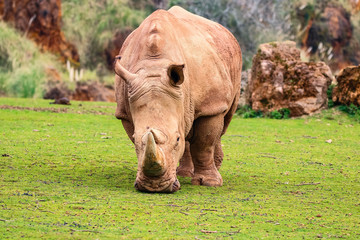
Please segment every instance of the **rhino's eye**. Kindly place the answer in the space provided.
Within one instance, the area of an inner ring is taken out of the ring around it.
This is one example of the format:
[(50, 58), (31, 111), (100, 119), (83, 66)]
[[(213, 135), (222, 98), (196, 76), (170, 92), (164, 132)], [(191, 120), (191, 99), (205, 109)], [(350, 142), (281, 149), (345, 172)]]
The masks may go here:
[(177, 139), (177, 142), (179, 142), (180, 138), (179, 136)]

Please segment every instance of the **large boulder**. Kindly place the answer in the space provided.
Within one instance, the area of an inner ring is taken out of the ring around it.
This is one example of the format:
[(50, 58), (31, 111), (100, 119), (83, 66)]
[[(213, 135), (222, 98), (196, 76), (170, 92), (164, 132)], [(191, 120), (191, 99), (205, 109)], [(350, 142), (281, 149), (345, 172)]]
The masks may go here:
[(48, 80), (44, 96), (44, 99), (55, 99), (55, 100), (63, 98), (67, 98), (72, 100), (81, 101), (100, 101), (115, 102), (115, 96), (114, 89), (112, 85), (105, 85), (96, 81), (81, 82), (77, 82), (76, 85), (75, 90), (70, 90), (66, 84), (60, 80), (54, 80), (49, 81)]
[(327, 90), (334, 78), (329, 67), (325, 63), (321, 62), (316, 63), (310, 62), (302, 62), (300, 58), (300, 52), (296, 47), (295, 42), (287, 41), (288, 42), (262, 44), (259, 48), (258, 53), (254, 56), (251, 77), (249, 84), (250, 97), (249, 102), (254, 110), (259, 110), (266, 113), (284, 108), (289, 108), (292, 117), (310, 114), (327, 107)]
[(104, 85), (97, 82), (77, 82), (77, 85), (75, 91), (70, 98), (73, 100), (82, 101), (100, 101), (115, 102), (115, 93), (113, 87), (109, 85)]
[(332, 95), (332, 99), (335, 103), (348, 105), (353, 104), (357, 106), (360, 106), (360, 66), (353, 66), (344, 69), (340, 71), (336, 78), (337, 80), (337, 85), (333, 90)]

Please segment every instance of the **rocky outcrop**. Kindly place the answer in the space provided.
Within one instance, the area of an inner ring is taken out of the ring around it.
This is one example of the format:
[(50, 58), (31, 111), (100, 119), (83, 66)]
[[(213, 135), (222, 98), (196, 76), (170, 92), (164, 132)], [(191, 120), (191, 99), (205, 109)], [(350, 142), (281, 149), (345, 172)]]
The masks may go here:
[(59, 80), (53, 80), (47, 82), (46, 90), (44, 95), (44, 99), (55, 99), (55, 100), (63, 98), (67, 98), (71, 100), (84, 101), (100, 101), (115, 102), (115, 95), (114, 90), (112, 86), (108, 86), (95, 81), (91, 82), (77, 82), (76, 87), (74, 91), (70, 90), (67, 85), (63, 82)]
[(334, 103), (348, 105), (353, 104), (357, 106), (360, 106), (360, 66), (352, 66), (354, 67), (349, 67), (344, 69), (336, 76), (337, 84), (334, 88), (332, 94), (332, 99)]
[(353, 9), (351, 10), (355, 13), (356, 13), (360, 11), (360, 1), (358, 0), (349, 0), (350, 4), (351, 4)]
[[(360, 45), (359, 41), (353, 33), (353, 28), (351, 22), (351, 13), (346, 10), (339, 2), (333, 1), (318, 1), (313, 4), (308, 4), (304, 7), (297, 8), (297, 17), (300, 22), (302, 28), (301, 43), (304, 50), (309, 52), (311, 58), (316, 59), (323, 59), (327, 61), (330, 67), (334, 72), (350, 65), (356, 65), (360, 63)], [(354, 10), (358, 4), (358, 3), (353, 2)]]
[(106, 86), (97, 82), (78, 82), (75, 91), (72, 95), (71, 98), (72, 100), (87, 101), (100, 101), (115, 102), (115, 94), (114, 90), (112, 86)]
[(259, 110), (266, 113), (284, 108), (288, 108), (292, 117), (310, 114), (327, 107), (327, 96), (326, 92), (329, 86), (334, 79), (330, 69), (326, 64), (321, 62), (315, 63), (310, 63), (302, 62), (300, 58), (300, 52), (296, 47), (295, 42), (288, 42), (278, 43), (269, 43), (260, 45), (258, 52), (254, 57), (251, 78), (249, 85), (250, 98), (249, 101), (253, 110)]
[(4, 1), (0, 1), (0, 18), (1, 20), (4, 12)]
[[(79, 64), (79, 56), (75, 46), (68, 42), (66, 40), (61, 30), (61, 0), (49, 0), (45, 1), (39, 0), (5, 0), (3, 4), (2, 17), (4, 21), (12, 23), (15, 27), (24, 33), (28, 37), (36, 42), (40, 46), (42, 50), (51, 52), (59, 55), (62, 61), (65, 62), (68, 60), (74, 64), (75, 66)], [(0, 4), (0, 12), (2, 6)]]

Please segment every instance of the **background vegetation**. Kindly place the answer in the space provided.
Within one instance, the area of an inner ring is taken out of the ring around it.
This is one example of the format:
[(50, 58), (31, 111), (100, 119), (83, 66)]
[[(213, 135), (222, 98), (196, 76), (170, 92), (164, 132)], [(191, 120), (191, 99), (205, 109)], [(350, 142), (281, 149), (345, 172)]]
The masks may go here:
[(313, 239), (317, 238), (334, 239), (360, 239), (360, 180), (358, 176), (360, 167), (360, 125), (346, 115), (335, 109), (328, 110), (317, 116), (290, 120), (254, 119), (234, 118), (222, 142), (225, 154), (224, 162), (220, 171), (224, 180), (224, 186), (217, 188), (193, 186), (187, 178), (180, 178), (182, 189), (174, 194), (148, 194), (137, 192), (133, 186), (136, 174), (137, 162), (134, 148), (118, 120), (113, 117), (115, 103), (75, 102), (70, 106), (49, 105), (47, 100), (0, 98), (0, 106), (8, 105), (0, 111), (0, 236), (4, 239), (175, 239), (212, 239), (216, 238), (255, 239)]
[(60, 70), (61, 66), (56, 57), (49, 54), (40, 52), (35, 43), (25, 37), (19, 32), (2, 21), (0, 21), (0, 30), (1, 28), (0, 37), (0, 96), (6, 93), (9, 95), (19, 97), (42, 97), (47, 78), (46, 69), (55, 69)]
[[(137, 192), (133, 186), (136, 174), (137, 162), (134, 148), (123, 129), (120, 122), (114, 118), (115, 103), (83, 102), (72, 101), (70, 106), (49, 105), (49, 100), (0, 98), (0, 238), (9, 239), (130, 239), (140, 238), (181, 239), (208, 239), (221, 238), (249, 239), (268, 238), (299, 239), (330, 238), (360, 239), (359, 151), (360, 139), (360, 109), (355, 106), (337, 106), (315, 116), (288, 120), (288, 109), (281, 109), (266, 116), (245, 106), (239, 110), (223, 139), (225, 157), (221, 172), (225, 186), (218, 188), (192, 186), (188, 178), (180, 178), (182, 189), (174, 194), (148, 194)], [(83, 81), (104, 79), (113, 82), (113, 73), (105, 68), (103, 50), (116, 31), (126, 28), (134, 28), (157, 7), (152, 0), (120, 1), (116, 0), (87, 1), (83, 0), (62, 0), (63, 30), (67, 38), (77, 46), (80, 54), (81, 68), (85, 70)], [(201, 0), (170, 0), (169, 5), (180, 5), (195, 13), (219, 22), (231, 30), (238, 39), (244, 51), (245, 69), (250, 67), (252, 57), (260, 43), (276, 40), (298, 39), (299, 30), (291, 12), (297, 7), (309, 3), (315, 6), (316, 1), (296, 0), (283, 1), (273, 0), (236, 1), (216, 0), (212, 2)], [(55, 69), (63, 81), (69, 82), (67, 69), (51, 55), (42, 52), (21, 34), (0, 21), (0, 95), (9, 95), (19, 97), (42, 97), (46, 83), (54, 77), (48, 70)], [(358, 14), (352, 20), (355, 35), (360, 39)], [(348, 1), (339, 1), (350, 10)]]
[(243, 69), (247, 69), (251, 66), (252, 58), (255, 54), (259, 44), (267, 42), (288, 40), (295, 39), (295, 36), (291, 34), (292, 23), (290, 14), (294, 9), (295, 0), (281, 1), (283, 0), (275, 0), (271, 1), (265, 0), (241, 1), (232, 1), (216, 0), (212, 1), (200, 0), (170, 0), (170, 6), (179, 5), (198, 15), (205, 17), (221, 24), (230, 30), (238, 40), (242, 48), (244, 64)]
[[(218, 22), (228, 28), (235, 36), (242, 46), (244, 63), (244, 70), (251, 67), (252, 58), (256, 51), (259, 44), (266, 42), (288, 40), (296, 40), (299, 44), (305, 27), (301, 25), (296, 12), (300, 9), (308, 9), (305, 15), (309, 18), (313, 16), (320, 17), (321, 6), (331, 1), (301, 0), (289, 0), (285, 1), (277, 0), (255, 0), (251, 1), (239, 0), (216, 0), (212, 1), (200, 0), (153, 0), (103, 0), (97, 1), (75, 0), (62, 0), (62, 18), (63, 24), (62, 28), (67, 39), (76, 45), (80, 55), (80, 68), (84, 70), (82, 81), (101, 80), (111, 84), (113, 80), (113, 72), (107, 69), (104, 50), (117, 32), (126, 29), (135, 29), (142, 21), (146, 17), (158, 7), (168, 8), (174, 5), (179, 5), (194, 13)], [(41, 97), (43, 93), (43, 83), (49, 79), (43, 66), (50, 66), (58, 71), (65, 82), (69, 80), (69, 74), (65, 66), (60, 66), (49, 54), (41, 53), (28, 41), (24, 37), (1, 22), (1, 29), (5, 30), (0, 32), (1, 43), (0, 50), (1, 55), (0, 64), (0, 94), (12, 96), (33, 97)], [(360, 14), (356, 14), (349, 0), (330, 0), (344, 7), (351, 15), (351, 20), (354, 38), (360, 40)], [(329, 62), (329, 55), (321, 51), (314, 60), (321, 60)], [(21, 47), (15, 48), (15, 42)], [(320, 38), (317, 43), (320, 44), (322, 40)], [(26, 66), (20, 62), (27, 62)], [(20, 84), (24, 87), (15, 87)], [(325, 46), (328, 51), (330, 46)], [(351, 47), (347, 51), (351, 52)]]
[(144, 20), (147, 15), (148, 11), (135, 9), (131, 7), (127, 1), (102, 0), (98, 1), (74, 0), (62, 0), (63, 22), (63, 30), (66, 36), (71, 42), (75, 43), (80, 55), (81, 67), (89, 70), (106, 69), (106, 63), (104, 53), (107, 44), (118, 30), (129, 28), (134, 29)]

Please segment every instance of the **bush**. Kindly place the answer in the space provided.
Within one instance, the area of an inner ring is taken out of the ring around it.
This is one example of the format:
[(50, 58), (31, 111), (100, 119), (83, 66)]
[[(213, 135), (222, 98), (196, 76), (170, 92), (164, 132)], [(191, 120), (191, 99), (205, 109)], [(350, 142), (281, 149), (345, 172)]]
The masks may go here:
[(353, 104), (348, 105), (350, 106), (343, 105), (339, 106), (339, 110), (344, 112), (348, 114), (349, 116), (353, 117), (356, 121), (360, 122), (360, 106), (358, 107)]
[(34, 42), (26, 38), (20, 33), (15, 30), (2, 21), (0, 21), (0, 90), (1, 94), (18, 97), (42, 97), (45, 83), (47, 81), (47, 77), (45, 73), (47, 68), (61, 69), (59, 62), (52, 55), (43, 53), (38, 49)]
[(62, 0), (63, 18), (63, 30), (67, 38), (71, 42), (75, 44), (79, 52), (81, 64), (82, 68), (89, 68), (90, 70), (94, 70), (100, 65), (104, 65), (106, 64), (104, 53), (105, 46), (109, 40), (111, 40), (117, 31), (128, 27), (134, 29), (145, 19), (146, 15), (145, 11), (131, 9), (124, 1), (100, 0), (101, 1), (71, 0)]
[(291, 113), (289, 109), (288, 108), (284, 108), (282, 109), (273, 111), (269, 113), (269, 117), (273, 119), (289, 119), (290, 117), (290, 113)]
[(245, 105), (243, 106), (239, 106), (237, 110), (236, 111), (236, 115), (241, 116), (245, 113), (250, 111), (251, 110), (252, 110), (250, 106), (249, 105)]
[(30, 68), (26, 67), (19, 68), (14, 71), (11, 78), (11, 82), (9, 80), (6, 86), (8, 94), (18, 97), (25, 98), (29, 98), (33, 97), (42, 98), (43, 94), (45, 82), (45, 75), (44, 70), (41, 65), (37, 65)]
[(287, 108), (282, 108), (284, 109), (280, 109), (281, 114), (283, 115), (283, 119), (289, 119), (290, 117), (291, 111)]
[(289, 119), (290, 117), (290, 110), (287, 108), (285, 108), (273, 111), (265, 114), (260, 111), (256, 111), (252, 109), (249, 105), (244, 105), (246, 106), (240, 106), (237, 110), (235, 114), (244, 118), (257, 118), (268, 117), (272, 119)]
[(350, 104), (349, 106), (343, 105), (339, 106), (339, 110), (340, 110), (347, 113), (352, 116), (354, 116), (358, 114), (360, 114), (360, 108), (354, 105), (355, 104)]
[(275, 110), (276, 111), (270, 112), (270, 118), (275, 119), (282, 119), (283, 117), (281, 113), (279, 111)]
[(243, 114), (243, 118), (259, 118), (263, 117), (263, 115), (261, 111), (256, 111), (251, 109), (250, 111), (246, 112)]
[(241, 106), (237, 109), (236, 114), (237, 115), (244, 118), (259, 118), (263, 117), (263, 115), (261, 111), (256, 111), (251, 108), (251, 106), (247, 105), (243, 105), (245, 106)]

